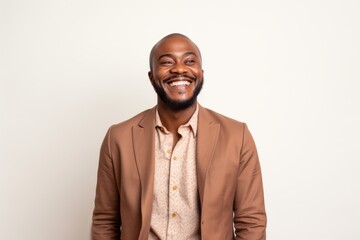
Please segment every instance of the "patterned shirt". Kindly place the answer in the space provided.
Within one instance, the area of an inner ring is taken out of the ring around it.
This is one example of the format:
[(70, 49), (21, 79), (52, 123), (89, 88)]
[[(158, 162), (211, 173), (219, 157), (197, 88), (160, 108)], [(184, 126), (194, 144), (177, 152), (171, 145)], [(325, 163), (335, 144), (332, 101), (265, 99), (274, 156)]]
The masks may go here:
[(157, 110), (156, 113), (155, 152), (155, 171), (154, 182), (153, 205), (149, 240), (200, 240), (199, 207), (199, 201), (196, 172), (196, 140), (198, 113), (198, 107), (186, 125), (182, 125), (178, 128), (178, 132), (181, 136), (173, 150), (173, 136), (162, 124)]

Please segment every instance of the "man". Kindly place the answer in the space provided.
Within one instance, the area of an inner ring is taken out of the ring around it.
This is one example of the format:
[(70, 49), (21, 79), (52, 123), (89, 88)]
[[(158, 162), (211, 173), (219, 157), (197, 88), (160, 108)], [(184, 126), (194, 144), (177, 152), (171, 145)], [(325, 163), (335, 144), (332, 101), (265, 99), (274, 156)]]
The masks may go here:
[(197, 103), (197, 97), (204, 82), (200, 50), (187, 36), (179, 34), (170, 34), (159, 41), (153, 48), (150, 55), (150, 69), (148, 76), (158, 96), (157, 106), (145, 111), (126, 121), (111, 127), (108, 131), (101, 147), (95, 205), (93, 217), (92, 234), (93, 240), (121, 239), (126, 240), (144, 239), (221, 240), (234, 239), (257, 240), (265, 240), (266, 219), (260, 166), (254, 142), (246, 125), (204, 108)]

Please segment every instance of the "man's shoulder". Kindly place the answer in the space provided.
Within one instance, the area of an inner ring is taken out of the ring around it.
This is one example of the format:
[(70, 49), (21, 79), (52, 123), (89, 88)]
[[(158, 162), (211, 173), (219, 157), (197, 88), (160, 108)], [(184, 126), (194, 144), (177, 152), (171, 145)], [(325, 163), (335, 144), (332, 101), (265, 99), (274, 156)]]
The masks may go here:
[(209, 125), (213, 124), (217, 124), (219, 127), (219, 134), (224, 138), (222, 139), (227, 139), (226, 142), (233, 142), (231, 143), (238, 142), (241, 146), (243, 138), (246, 134), (249, 135), (249, 131), (246, 123), (240, 121), (230, 117), (226, 116), (215, 111), (209, 109), (203, 108), (201, 115), (202, 120), (202, 124), (206, 124), (206, 121)]
[(140, 124), (144, 119), (144, 118), (151, 117), (153, 116), (154, 120), (155, 113), (155, 109), (153, 108), (149, 108), (151, 109), (147, 109), (128, 119), (124, 121), (114, 124), (110, 127), (111, 131), (119, 131), (130, 130), (135, 126), (139, 126)]
[(203, 107), (202, 108), (201, 113), (204, 117), (204, 118), (208, 120), (208, 121), (215, 122), (219, 123), (220, 125), (229, 126), (233, 126), (242, 127), (246, 124), (244, 122), (237, 120), (233, 118), (229, 117), (210, 109)]

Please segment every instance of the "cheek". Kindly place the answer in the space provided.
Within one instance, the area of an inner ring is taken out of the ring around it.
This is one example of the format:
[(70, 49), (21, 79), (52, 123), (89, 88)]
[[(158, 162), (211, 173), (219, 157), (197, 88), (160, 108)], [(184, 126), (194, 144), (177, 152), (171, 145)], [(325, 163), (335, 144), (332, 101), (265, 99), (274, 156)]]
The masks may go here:
[(194, 74), (198, 80), (202, 80), (203, 78), (203, 74), (201, 71), (199, 72), (194, 73)]
[(156, 71), (155, 75), (154, 76), (156, 81), (160, 81), (164, 79), (168, 75), (168, 71), (167, 71), (163, 69)]
[(191, 68), (191, 72), (196, 76), (199, 78), (202, 78), (203, 74), (203, 70), (199, 67), (193, 67), (195, 68)]

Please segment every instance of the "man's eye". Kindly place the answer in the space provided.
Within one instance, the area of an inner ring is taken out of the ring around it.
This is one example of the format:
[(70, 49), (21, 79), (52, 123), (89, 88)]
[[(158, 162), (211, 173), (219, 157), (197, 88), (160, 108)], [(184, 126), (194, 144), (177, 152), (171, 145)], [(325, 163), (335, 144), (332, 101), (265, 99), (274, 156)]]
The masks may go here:
[(189, 59), (184, 62), (187, 64), (191, 64), (195, 63), (195, 60), (191, 59)]
[(163, 65), (172, 65), (172, 62), (170, 61), (164, 61), (160, 63)]

